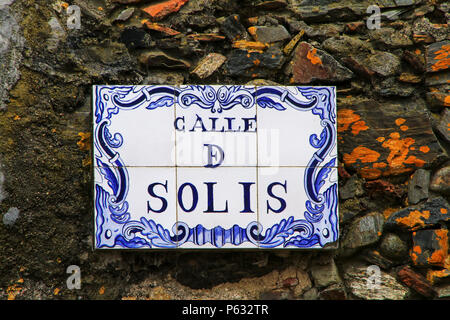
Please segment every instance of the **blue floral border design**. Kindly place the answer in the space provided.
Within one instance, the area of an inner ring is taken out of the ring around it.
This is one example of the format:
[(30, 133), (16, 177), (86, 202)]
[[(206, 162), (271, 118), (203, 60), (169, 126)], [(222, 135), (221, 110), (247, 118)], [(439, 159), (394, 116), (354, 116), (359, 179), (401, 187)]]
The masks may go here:
[[(308, 101), (300, 101), (285, 87), (266, 87), (220, 86), (217, 90), (213, 87), (196, 85), (179, 87), (165, 86), (94, 86), (94, 161), (102, 176), (107, 180), (109, 190), (105, 190), (101, 185), (95, 183), (95, 202), (96, 248), (176, 248), (187, 242), (191, 242), (199, 246), (209, 243), (218, 249), (228, 243), (238, 246), (245, 242), (253, 243), (259, 248), (274, 248), (278, 247), (311, 248), (323, 247), (328, 243), (334, 242), (338, 240), (337, 183), (332, 184), (324, 193), (320, 191), (334, 166), (336, 166), (336, 158), (332, 158), (329, 162), (322, 164), (335, 146), (337, 140), (336, 125), (335, 90), (329, 87), (295, 87)], [(287, 106), (300, 111), (309, 111), (320, 117), (323, 129), (319, 136), (312, 134), (308, 142), (317, 150), (310, 161), (304, 177), (305, 191), (308, 197), (304, 219), (297, 220), (292, 216), (265, 230), (258, 222), (254, 221), (244, 228), (236, 225), (228, 229), (218, 226), (209, 230), (201, 225), (191, 227), (181, 221), (176, 222), (171, 231), (152, 220), (143, 217), (138, 221), (131, 221), (126, 199), (129, 186), (129, 179), (127, 169), (116, 149), (124, 143), (121, 133), (111, 134), (108, 128), (111, 122), (111, 118), (122, 110), (131, 110), (142, 107), (150, 110), (158, 108), (172, 107), (176, 104), (184, 108), (196, 105), (213, 113), (223, 113), (239, 104), (246, 108), (256, 105), (262, 108), (271, 108), (282, 112)]]

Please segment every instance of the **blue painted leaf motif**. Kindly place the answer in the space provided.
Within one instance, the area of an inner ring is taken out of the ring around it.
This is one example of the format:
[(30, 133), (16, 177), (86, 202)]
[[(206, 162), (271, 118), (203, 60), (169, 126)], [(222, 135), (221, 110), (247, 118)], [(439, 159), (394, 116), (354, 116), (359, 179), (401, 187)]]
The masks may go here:
[(101, 173), (105, 178), (108, 182), (108, 184), (111, 188), (114, 194), (116, 194), (118, 190), (119, 187), (117, 179), (115, 175), (108, 165), (97, 159), (97, 164), (99, 169)]
[(161, 107), (169, 107), (173, 105), (174, 103), (174, 98), (171, 96), (165, 96), (151, 103), (145, 108), (151, 110)]
[(316, 189), (318, 193), (319, 191), (324, 184), (329, 174), (332, 170), (333, 165), (334, 167), (335, 161), (336, 159), (334, 158), (328, 162), (319, 172), (317, 175), (316, 182)]
[(326, 129), (323, 129), (320, 135), (320, 139), (318, 139), (316, 134), (312, 134), (310, 137), (310, 143), (314, 148), (319, 149), (324, 145), (327, 140), (327, 133)]
[(258, 97), (257, 100), (258, 105), (263, 108), (273, 108), (281, 111), (287, 109), (280, 103), (276, 102), (268, 97)]

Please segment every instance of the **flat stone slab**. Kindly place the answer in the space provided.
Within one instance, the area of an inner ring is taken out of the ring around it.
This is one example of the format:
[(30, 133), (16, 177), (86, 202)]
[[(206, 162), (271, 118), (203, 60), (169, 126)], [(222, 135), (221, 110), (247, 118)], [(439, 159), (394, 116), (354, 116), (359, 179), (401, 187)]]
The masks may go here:
[(182, 86), (93, 86), (93, 99), (95, 248), (146, 249), (201, 249), (235, 248), (256, 249), (292, 249), (333, 247), (338, 239), (336, 105), (334, 87), (228, 86)]

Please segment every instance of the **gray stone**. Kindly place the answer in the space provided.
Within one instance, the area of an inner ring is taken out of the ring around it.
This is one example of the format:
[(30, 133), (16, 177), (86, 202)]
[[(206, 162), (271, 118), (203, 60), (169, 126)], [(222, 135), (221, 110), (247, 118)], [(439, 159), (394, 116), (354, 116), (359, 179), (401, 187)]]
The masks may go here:
[(383, 227), (384, 219), (383, 215), (377, 212), (372, 212), (358, 219), (352, 223), (348, 232), (343, 241), (343, 255), (345, 256), (353, 254), (356, 250), (360, 248), (374, 243), (378, 241), (382, 233)]
[(441, 286), (437, 288), (436, 289), (437, 293), (437, 297), (441, 299), (446, 298), (450, 298), (450, 284), (446, 284), (448, 285)]
[(448, 143), (450, 143), (450, 132), (449, 128), (450, 118), (450, 110), (449, 108), (445, 108), (440, 117), (439, 121), (435, 124), (435, 128), (443, 139)]
[(431, 190), (439, 193), (446, 194), (450, 194), (450, 165), (448, 165), (438, 170), (433, 176), (431, 180), (430, 187)]
[(353, 175), (340, 189), (339, 187), (339, 195), (341, 199), (341, 200), (345, 200), (353, 198), (356, 196), (360, 196), (364, 194), (364, 191), (362, 181), (358, 179), (357, 175)]
[(182, 74), (174, 72), (162, 71), (158, 71), (154, 70), (156, 71), (151, 71), (144, 80), (143, 79), (142, 85), (161, 85), (165, 84), (174, 85), (182, 85), (184, 82), (184, 78)]
[(14, 224), (19, 217), (19, 214), (20, 212), (18, 208), (12, 207), (3, 215), (3, 224), (7, 226), (11, 226), (14, 225)]
[[(368, 266), (350, 263), (344, 266), (344, 280), (346, 287), (352, 294), (358, 298), (366, 300), (401, 300), (406, 298), (410, 291), (401, 284), (391, 275), (380, 270), (379, 276), (379, 281), (375, 282), (376, 278), (376, 274), (374, 273), (374, 269), (369, 269)], [(374, 281), (370, 282), (372, 278)]]
[(124, 10), (120, 12), (118, 16), (113, 20), (115, 21), (125, 21), (129, 19), (134, 13), (135, 12), (135, 8), (131, 7), (129, 8)]
[[(5, 177), (3, 173), (3, 172), (0, 171), (0, 204), (1, 204), (3, 200), (7, 197), (7, 195), (6, 191), (5, 191), (3, 186), (5, 181)], [(1, 163), (0, 165), (0, 170), (1, 168)]]
[(200, 61), (192, 72), (190, 72), (194, 74), (201, 79), (203, 79), (207, 78), (213, 74), (213, 73), (219, 69), (226, 60), (226, 57), (218, 53), (209, 53), (207, 56), (200, 60)]
[(160, 50), (151, 50), (153, 51), (148, 51), (140, 55), (139, 60), (141, 63), (150, 67), (158, 67), (189, 69), (191, 66), (190, 62), (170, 55)]
[(20, 27), (13, 14), (7, 6), (14, 1), (3, 1), (0, 5), (0, 64), (1, 68), (0, 85), (0, 110), (5, 109), (5, 104), (9, 98), (9, 91), (15, 84), (19, 80), (20, 76), (19, 68), (22, 60), (22, 53), (25, 40), (22, 38)]
[(409, 182), (408, 189), (408, 200), (410, 204), (416, 204), (423, 200), (428, 199), (429, 192), (428, 191), (430, 180), (430, 172), (426, 170), (422, 169), (418, 169), (413, 176)]
[(415, 87), (404, 83), (400, 83), (393, 77), (388, 78), (380, 80), (381, 81), (374, 80), (374, 91), (381, 96), (386, 97), (398, 96), (401, 97), (408, 97), (412, 95), (416, 89)]
[(403, 29), (397, 30), (393, 28), (382, 28), (374, 30), (369, 32), (370, 39), (374, 42), (383, 44), (389, 47), (396, 48), (406, 47), (413, 45), (412, 39), (412, 32), (410, 26), (405, 26)]
[(317, 300), (319, 296), (319, 294), (317, 288), (314, 287), (307, 291), (303, 294), (303, 299), (306, 300)]
[(390, 233), (383, 238), (380, 246), (380, 250), (383, 256), (393, 260), (400, 260), (404, 258), (408, 255), (408, 250), (409, 250), (407, 245), (398, 235)]
[(366, 62), (368, 69), (376, 73), (381, 76), (392, 76), (397, 74), (400, 72), (401, 64), (400, 58), (393, 54), (388, 52), (377, 52), (369, 57)]
[(320, 288), (329, 286), (333, 284), (341, 283), (342, 281), (339, 275), (337, 267), (333, 259), (330, 259), (327, 265), (322, 265), (315, 263), (311, 269), (311, 273), (315, 286)]
[(277, 26), (257, 26), (249, 28), (249, 30), (255, 40), (264, 43), (271, 43), (285, 40), (291, 37), (289, 33), (284, 26), (279, 25)]
[(338, 37), (332, 37), (325, 40), (322, 44), (323, 48), (330, 53), (339, 57), (344, 57), (351, 53), (362, 54), (370, 54), (373, 49), (370, 43), (363, 41), (356, 37), (352, 37), (345, 35)]
[(250, 40), (250, 37), (245, 28), (241, 23), (239, 15), (235, 14), (225, 18), (219, 19), (220, 27), (221, 32), (231, 41), (242, 40)]

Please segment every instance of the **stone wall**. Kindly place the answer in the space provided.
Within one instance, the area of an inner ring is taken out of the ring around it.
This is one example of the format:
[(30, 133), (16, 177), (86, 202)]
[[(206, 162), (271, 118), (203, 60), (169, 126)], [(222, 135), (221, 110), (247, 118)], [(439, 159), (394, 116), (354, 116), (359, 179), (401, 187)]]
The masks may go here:
[[(335, 0), (172, 0), (159, 2), (143, 0), (0, 0), (0, 233), (0, 299), (438, 299), (450, 297), (449, 225), (450, 164), (448, 154), (450, 143), (450, 69), (449, 4), (438, 0)], [(338, 250), (325, 251), (209, 252), (148, 252), (92, 251), (93, 227), (91, 155), (91, 85), (106, 84), (234, 84), (336, 85), (338, 94), (340, 217), (340, 242)], [(66, 268), (76, 264), (81, 270), (81, 290), (68, 290)], [(369, 29), (374, 21), (366, 9), (374, 3), (382, 9), (381, 28)], [(81, 8), (80, 29), (76, 28), (73, 12), (66, 13), (71, 4)], [(378, 271), (382, 281), (369, 287), (366, 281)]]

